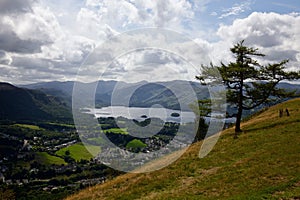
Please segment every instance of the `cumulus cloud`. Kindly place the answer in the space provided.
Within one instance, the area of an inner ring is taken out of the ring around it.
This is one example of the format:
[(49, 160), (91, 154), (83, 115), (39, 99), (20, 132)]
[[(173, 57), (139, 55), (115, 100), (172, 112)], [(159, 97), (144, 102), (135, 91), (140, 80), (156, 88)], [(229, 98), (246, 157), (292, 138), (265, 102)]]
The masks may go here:
[(299, 39), (300, 31), (299, 27), (300, 25), (300, 16), (291, 15), (289, 14), (267, 13), (261, 13), (255, 12), (243, 19), (238, 19), (234, 21), (232, 25), (221, 25), (218, 31), (218, 34), (221, 39), (221, 43), (228, 45), (224, 45), (228, 50), (230, 45), (245, 39), (246, 45), (257, 47), (263, 53), (267, 55), (264, 59), (271, 62), (277, 62), (283, 59), (288, 59), (292, 62), (289, 63), (290, 67), (296, 66), (300, 61), (299, 57), (300, 49), (300, 37)]
[(218, 31), (218, 35), (224, 40), (229, 40), (233, 42), (237, 41), (241, 39), (246, 39), (250, 44), (254, 44), (258, 45), (262, 47), (266, 47), (277, 46), (287, 42), (288, 43), (292, 42), (296, 39), (300, 31), (297, 27), (300, 22), (300, 17), (296, 16), (286, 15), (282, 15), (275, 13), (262, 13), (254, 12), (246, 18), (242, 19), (238, 19), (234, 21), (232, 25), (221, 25)]
[[(86, 76), (88, 80), (97, 80), (102, 73), (101, 78), (113, 77), (116, 78), (124, 76), (124, 72), (130, 73), (131, 80), (141, 81), (141, 78), (146, 76), (151, 78), (151, 80), (156, 79), (162, 81), (161, 77), (169, 77), (164, 80), (184, 79), (181, 77), (193, 79), (196, 73), (196, 69), (200, 63), (208, 64), (209, 62), (207, 49), (209, 48), (208, 44), (209, 43), (199, 39), (197, 43), (175, 32), (158, 29), (144, 29), (118, 35), (97, 48), (89, 57), (88, 59), (82, 67), (82, 73)], [(176, 76), (172, 76), (170, 70), (171, 69), (178, 74)], [(197, 63), (195, 66), (190, 65)], [(140, 74), (143, 70), (144, 74)]]
[(69, 32), (60, 25), (58, 19), (50, 9), (33, 0), (15, 1), (6, 0), (1, 2), (0, 27), (0, 64), (10, 65), (0, 69), (0, 74), (6, 74), (6, 79), (10, 76), (12, 80), (20, 82), (29, 81), (34, 82), (41, 79), (41, 77), (52, 77), (69, 78), (75, 75), (79, 65), (94, 48), (95, 42), (89, 39)]
[[(49, 44), (53, 42), (57, 36), (57, 32), (60, 26), (56, 23), (55, 18), (51, 13), (46, 10), (42, 9), (38, 7), (31, 7), (31, 11), (25, 12), (28, 5), (24, 3), (20, 3), (17, 8), (23, 12), (16, 13), (9, 13), (5, 15), (0, 15), (0, 49), (10, 52), (21, 53), (26, 53), (30, 54), (40, 52), (43, 45)], [(8, 10), (13, 3), (7, 3), (8, 5), (5, 4)], [(24, 5), (24, 10), (20, 8)], [(28, 3), (30, 1), (23, 1)]]
[[(48, 77), (67, 78), (71, 79), (82, 62), (96, 46), (105, 41), (106, 39), (118, 34), (117, 30), (127, 30), (131, 28), (138, 28), (148, 26), (162, 27), (183, 28), (194, 15), (194, 11), (200, 3), (192, 3), (187, 0), (169, 0), (149, 1), (137, 0), (133, 1), (129, 0), (87, 0), (85, 6), (80, 9), (77, 15), (76, 21), (73, 21), (72, 29), (64, 29), (55, 13), (36, 0), (22, 0), (14, 1), (6, 0), (1, 2), (0, 27), (0, 50), (4, 52), (1, 58), (1, 63), (7, 64), (9, 63), (12, 70), (8, 73), (9, 66), (7, 66), (5, 72), (18, 81), (36, 81)], [(151, 62), (161, 66), (168, 65), (178, 65), (180, 61), (171, 56), (160, 53), (154, 53), (144, 52), (135, 56), (140, 65), (144, 65)], [(91, 76), (104, 71), (106, 61), (115, 59), (108, 48), (107, 52), (101, 52), (101, 55), (93, 54), (95, 58), (91, 57), (88, 61), (86, 70)], [(109, 71), (105, 74), (111, 77), (130, 70), (130, 65), (133, 61), (128, 58), (126, 62), (122, 59), (111, 65)], [(133, 44), (127, 43), (134, 47), (152, 45), (153, 40), (148, 34), (142, 34), (137, 42)], [(186, 51), (182, 45), (186, 46), (191, 45), (186, 42), (182, 44), (179, 42), (174, 44), (174, 48), (181, 48), (183, 56), (189, 56), (193, 49)], [(151, 71), (149, 66), (144, 68)], [(13, 56), (8, 57), (9, 53)]]
[(165, 52), (154, 50), (150, 51), (146, 51), (142, 56), (142, 63), (154, 63), (162, 65), (169, 63), (173, 63), (177, 64), (181, 63), (180, 59), (175, 55), (169, 54)]
[[(291, 70), (297, 68), (300, 58), (300, 37), (299, 39), (300, 31), (298, 28), (300, 24), (300, 16), (292, 14), (262, 13), (255, 12), (245, 18), (234, 20), (232, 24), (228, 25), (221, 25), (218, 30), (217, 33), (220, 38), (218, 42), (211, 43), (200, 38), (194, 40), (199, 46), (199, 48), (193, 48), (192, 42), (184, 41), (172, 41), (173, 48), (176, 49), (176, 52), (180, 52), (178, 61), (181, 58), (196, 60), (206, 65), (211, 61), (216, 64), (220, 62), (228, 62), (234, 59), (229, 49), (236, 43), (244, 39), (247, 45), (259, 48), (261, 52), (267, 55), (262, 61), (271, 62), (278, 62), (284, 59), (290, 59), (288, 66)], [(168, 56), (160, 52), (148, 51), (139, 54), (137, 53), (132, 56), (120, 61), (118, 67), (123, 67), (122, 69), (127, 72), (133, 70), (133, 66), (137, 64), (144, 65), (144, 71), (150, 72), (159, 69), (161, 77), (171, 73), (166, 70), (168, 65), (177, 68), (184, 62), (182, 61), (175, 62), (174, 57)], [(163, 47), (168, 40), (162, 38), (159, 40), (155, 40), (145, 33), (135, 37), (141, 38), (134, 41), (140, 41), (139, 46), (150, 44), (153, 46), (157, 45)], [(128, 45), (137, 45), (139, 44), (131, 44), (129, 41)], [(152, 62), (152, 68), (148, 63)], [(112, 59), (113, 57), (108, 57), (108, 59)], [(114, 75), (118, 74), (117, 70)], [(112, 69), (111, 74), (114, 73)], [(154, 43), (160, 41), (156, 44)], [(166, 68), (161, 68), (162, 66)]]
[(159, 0), (161, 1), (156, 1), (157, 3), (155, 13), (156, 20), (155, 22), (158, 27), (163, 27), (168, 23), (174, 24), (174, 23), (179, 25), (179, 24), (184, 22), (184, 21), (189, 19), (193, 17), (194, 13), (192, 12), (192, 8), (190, 3), (188, 2), (190, 1), (180, 0), (175, 0), (177, 1), (171, 0)]
[(150, 1), (138, 0), (134, 1), (126, 0), (87, 0), (85, 8), (82, 8), (78, 15), (78, 21), (84, 21), (89, 18), (90, 28), (102, 26), (105, 24), (109, 24), (113, 28), (118, 30), (126, 27), (128, 28), (132, 27), (132, 28), (144, 26), (166, 27), (176, 27), (181, 26), (194, 16), (194, 12), (191, 3), (187, 0), (164, 0)]
[[(137, 34), (130, 35), (124, 38), (115, 36), (125, 31), (148, 27), (157, 27), (186, 32), (186, 28), (191, 26), (192, 36), (199, 32), (194, 22), (199, 19), (199, 13), (207, 10), (209, 3), (214, 0), (195, 1), (185, 0), (159, 0), (155, 1), (133, 0), (89, 0), (72, 10), (72, 17), (66, 19), (69, 10), (66, 5), (63, 21), (58, 14), (65, 10), (55, 11), (48, 7), (46, 1), (42, 4), (37, 0), (0, 0), (0, 79), (21, 82), (32, 82), (56, 80), (70, 80), (76, 78), (77, 71), (80, 65), (95, 48), (102, 45), (109, 38), (113, 38), (112, 45), (106, 45), (102, 50), (94, 52), (85, 63), (85, 72), (88, 77), (92, 77), (96, 80), (101, 75), (108, 79), (117, 79), (127, 74), (132, 82), (145, 78), (157, 78), (163, 80), (179, 79), (183, 78), (192, 80), (198, 70), (188, 70), (192, 68), (196, 68), (200, 66), (192, 66), (186, 61), (191, 61), (207, 65), (211, 61), (217, 64), (221, 61), (226, 62), (234, 59), (229, 50), (232, 45), (239, 41), (244, 39), (247, 45), (258, 47), (266, 56), (267, 61), (275, 62), (286, 58), (290, 59), (290, 68), (296, 67), (300, 60), (300, 29), (300, 18), (298, 13), (284, 14), (255, 12), (243, 19), (236, 19), (230, 24), (223, 24), (215, 31), (219, 37), (210, 42), (198, 37), (193, 41), (175, 34), (154, 35), (146, 29)], [(244, 12), (249, 11), (253, 1), (249, 0), (218, 13), (213, 10), (206, 13), (216, 16), (221, 13), (220, 18), (239, 15)], [(157, 50), (148, 47), (161, 47)], [(124, 52), (127, 48), (131, 52)], [(197, 42), (198, 47), (194, 48)]]

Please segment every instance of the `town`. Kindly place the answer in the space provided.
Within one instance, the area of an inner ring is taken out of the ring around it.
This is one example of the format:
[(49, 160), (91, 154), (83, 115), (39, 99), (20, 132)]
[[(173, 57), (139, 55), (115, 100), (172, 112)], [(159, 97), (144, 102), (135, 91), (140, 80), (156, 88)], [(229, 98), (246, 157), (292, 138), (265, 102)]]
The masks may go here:
[[(2, 122), (0, 126), (0, 144), (1, 148), (0, 163), (0, 188), (5, 188), (6, 191), (10, 189), (15, 192), (15, 197), (31, 198), (33, 199), (51, 194), (51, 198), (61, 198), (83, 188), (101, 183), (125, 172), (118, 171), (109, 167), (113, 160), (119, 159), (120, 151), (123, 149), (130, 153), (138, 155), (132, 161), (132, 167), (137, 167), (142, 165), (154, 158), (170, 152), (176, 148), (176, 149), (185, 147), (187, 142), (193, 137), (179, 133), (177, 137), (176, 134), (181, 124), (169, 122), (163, 123), (160, 119), (146, 119), (144, 123), (148, 120), (152, 120), (155, 126), (163, 126), (159, 133), (149, 138), (136, 138), (130, 135), (128, 131), (135, 131), (129, 127), (120, 129), (116, 123), (121, 121), (126, 126), (130, 120), (122, 117), (116, 119), (112, 118), (103, 118), (99, 119), (99, 127), (95, 127), (96, 132), (88, 135), (80, 135), (76, 130), (74, 126), (69, 124), (49, 123), (42, 122), (33, 124), (26, 122)], [(106, 136), (117, 148), (107, 149), (100, 136), (101, 134)], [(192, 126), (184, 125), (185, 128), (191, 130)], [(128, 159), (127, 155), (121, 154), (123, 159)], [(168, 145), (172, 140), (172, 144), (169, 148)], [(86, 150), (91, 148), (93, 152)], [(104, 155), (105, 159), (101, 159)]]

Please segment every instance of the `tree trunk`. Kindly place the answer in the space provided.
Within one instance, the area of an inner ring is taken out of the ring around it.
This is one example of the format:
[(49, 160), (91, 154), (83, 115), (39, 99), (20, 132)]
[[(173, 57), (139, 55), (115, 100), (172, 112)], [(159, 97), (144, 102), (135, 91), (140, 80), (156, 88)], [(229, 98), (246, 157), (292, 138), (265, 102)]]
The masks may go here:
[(235, 133), (234, 138), (237, 139), (238, 137), (238, 133), (242, 132), (241, 128), (240, 127), (242, 115), (243, 109), (243, 83), (244, 85), (243, 80), (243, 75), (241, 75), (241, 79), (239, 92), (238, 97), (238, 111), (236, 121), (235, 129)]
[(242, 115), (242, 112), (243, 110), (241, 106), (239, 106), (237, 115), (236, 120), (235, 129), (235, 133), (234, 138), (236, 139), (238, 137), (238, 133), (242, 132), (241, 128), (240, 127)]

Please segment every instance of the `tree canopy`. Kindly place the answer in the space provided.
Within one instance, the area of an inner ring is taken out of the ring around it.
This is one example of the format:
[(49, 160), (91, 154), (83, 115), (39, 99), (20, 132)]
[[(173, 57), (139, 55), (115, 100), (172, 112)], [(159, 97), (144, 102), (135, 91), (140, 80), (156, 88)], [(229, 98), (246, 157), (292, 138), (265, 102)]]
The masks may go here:
[(240, 126), (243, 110), (249, 110), (278, 99), (293, 96), (294, 92), (288, 92), (283, 89), (278, 88), (277, 85), (280, 81), (287, 80), (295, 80), (300, 78), (300, 73), (295, 71), (286, 71), (286, 64), (290, 61), (284, 60), (278, 63), (263, 65), (258, 62), (254, 57), (264, 57), (265, 55), (259, 52), (257, 48), (244, 46), (244, 40), (236, 44), (230, 49), (235, 58), (235, 61), (225, 64), (221, 62), (220, 66), (216, 66), (211, 63), (210, 66), (201, 66), (202, 70), (202, 74), (195, 77), (203, 83), (208, 80), (211, 81), (218, 80), (222, 78), (221, 82), (227, 87), (227, 102), (233, 105), (237, 108), (235, 132), (236, 132), (235, 137), (237, 137), (238, 132), (242, 131)]

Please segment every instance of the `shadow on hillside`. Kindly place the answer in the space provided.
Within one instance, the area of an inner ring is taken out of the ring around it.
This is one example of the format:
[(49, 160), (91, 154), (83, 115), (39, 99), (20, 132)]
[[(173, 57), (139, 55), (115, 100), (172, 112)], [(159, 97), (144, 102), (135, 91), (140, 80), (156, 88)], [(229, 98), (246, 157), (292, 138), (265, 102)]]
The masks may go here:
[(260, 130), (273, 128), (277, 126), (286, 125), (295, 123), (299, 123), (300, 121), (300, 119), (294, 119), (296, 120), (287, 121), (283, 122), (285, 121), (279, 122), (275, 122), (271, 124), (265, 126), (255, 127), (253, 128), (249, 127), (248, 129), (248, 126), (244, 128), (244, 132), (249, 132), (256, 131)]

